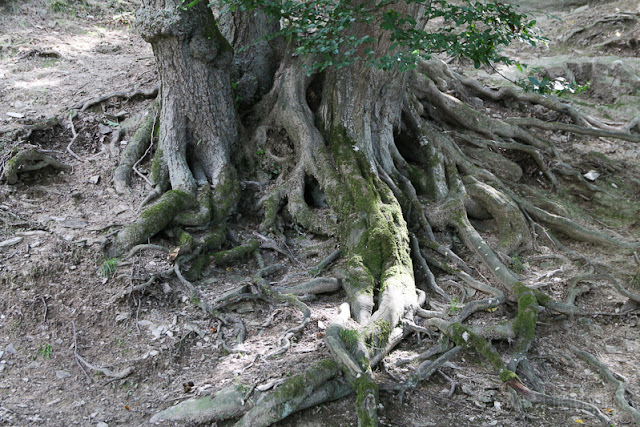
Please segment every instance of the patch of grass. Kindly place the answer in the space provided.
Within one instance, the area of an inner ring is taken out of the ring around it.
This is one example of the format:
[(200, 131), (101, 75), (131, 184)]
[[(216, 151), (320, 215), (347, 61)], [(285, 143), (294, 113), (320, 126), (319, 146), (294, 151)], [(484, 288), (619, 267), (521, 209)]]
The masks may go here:
[(462, 308), (463, 306), (458, 300), (455, 296), (451, 298), (451, 300), (448, 305), (447, 310), (451, 315), (458, 313)]
[(35, 356), (34, 359), (38, 357), (40, 357), (44, 359), (50, 359), (51, 357), (52, 349), (51, 345), (47, 343), (48, 344), (42, 344), (37, 351)]
[(109, 279), (114, 275), (117, 270), (117, 266), (118, 260), (117, 258), (108, 258), (103, 260), (101, 264), (99, 269), (99, 273), (100, 277)]

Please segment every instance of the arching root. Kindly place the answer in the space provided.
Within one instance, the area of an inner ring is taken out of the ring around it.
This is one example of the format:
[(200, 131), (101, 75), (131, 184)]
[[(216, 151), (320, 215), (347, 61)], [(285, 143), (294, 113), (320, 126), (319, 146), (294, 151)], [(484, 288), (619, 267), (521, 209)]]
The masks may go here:
[(149, 238), (164, 229), (177, 214), (194, 206), (196, 202), (195, 198), (190, 194), (176, 190), (171, 190), (166, 193), (152, 206), (146, 209), (135, 222), (127, 226), (118, 233), (113, 243), (112, 252), (117, 254), (123, 253), (133, 246), (144, 242)]
[(640, 426), (640, 411), (631, 406), (625, 396), (627, 389), (626, 380), (617, 378), (615, 374), (610, 370), (608, 366), (589, 353), (579, 349), (575, 346), (571, 346), (571, 350), (577, 355), (590, 365), (600, 371), (611, 385), (615, 386), (615, 400), (620, 409), (628, 413), (633, 419), (638, 426)]
[(155, 101), (151, 107), (150, 107), (140, 125), (124, 150), (121, 155), (118, 167), (116, 169), (113, 176), (115, 191), (120, 194), (124, 193), (128, 188), (130, 184), (130, 176), (134, 166), (146, 153), (150, 145), (158, 116), (158, 105)]
[(71, 170), (71, 166), (61, 162), (48, 155), (32, 149), (28, 149), (19, 152), (12, 157), (7, 163), (4, 169), (4, 177), (7, 181), (8, 184), (16, 184), (18, 181), (18, 173), (33, 171), (41, 169), (50, 166), (56, 169), (67, 171), (67, 170)]

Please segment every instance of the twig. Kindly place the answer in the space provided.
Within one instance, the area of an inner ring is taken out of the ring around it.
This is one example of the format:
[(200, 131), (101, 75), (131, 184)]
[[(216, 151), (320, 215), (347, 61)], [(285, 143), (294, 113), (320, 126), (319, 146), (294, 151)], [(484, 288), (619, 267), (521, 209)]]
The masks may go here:
[(40, 298), (43, 303), (44, 307), (44, 311), (42, 323), (44, 324), (46, 322), (47, 318), (48, 308), (46, 302), (46, 300), (41, 296)]
[(66, 151), (75, 158), (80, 161), (83, 162), (84, 160), (75, 153), (71, 148), (71, 147), (77, 138), (78, 136), (73, 121), (74, 117), (78, 114), (76, 110), (72, 110), (69, 117), (70, 128), (72, 133), (72, 138), (66, 148)]
[(77, 365), (78, 365), (88, 380), (92, 383), (94, 383), (92, 379), (88, 374), (85, 369), (80, 362), (80, 358), (77, 351), (77, 337), (75, 325), (75, 323), (72, 319), (73, 337), (74, 357)]

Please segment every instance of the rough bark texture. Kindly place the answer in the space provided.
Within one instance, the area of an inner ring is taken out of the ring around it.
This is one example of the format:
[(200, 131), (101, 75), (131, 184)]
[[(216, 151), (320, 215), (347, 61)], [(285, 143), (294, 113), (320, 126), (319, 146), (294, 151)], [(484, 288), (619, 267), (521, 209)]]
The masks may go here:
[(275, 19), (259, 11), (237, 11), (222, 13), (218, 18), (220, 31), (233, 47), (236, 52), (231, 69), (231, 79), (234, 89), (236, 102), (243, 108), (250, 108), (265, 94), (270, 90), (273, 84), (273, 79), (283, 53), (284, 41), (280, 39), (267, 40), (269, 36), (277, 32), (280, 28), (280, 23)]
[(237, 136), (237, 130), (229, 70), (233, 56), (232, 48), (219, 31), (212, 13), (203, 2), (188, 8), (183, 7), (179, 0), (144, 1), (138, 13), (138, 24), (142, 37), (152, 45), (158, 68), (161, 84), (161, 104), (159, 148), (164, 154), (164, 160), (168, 168), (172, 188), (195, 193), (196, 187), (209, 181), (215, 186), (237, 185), (234, 171), (228, 167), (231, 159), (230, 154)]

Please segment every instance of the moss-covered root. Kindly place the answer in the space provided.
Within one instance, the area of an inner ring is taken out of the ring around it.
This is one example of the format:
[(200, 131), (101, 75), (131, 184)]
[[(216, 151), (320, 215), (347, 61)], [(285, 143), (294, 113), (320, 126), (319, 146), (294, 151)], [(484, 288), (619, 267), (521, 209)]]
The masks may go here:
[(139, 127), (132, 137), (129, 143), (122, 153), (119, 164), (114, 173), (113, 179), (116, 192), (120, 194), (124, 193), (130, 185), (130, 177), (134, 164), (144, 156), (151, 142), (152, 135), (158, 114), (158, 103), (154, 102), (147, 112)]
[(364, 373), (355, 379), (353, 387), (356, 391), (356, 407), (359, 427), (377, 427), (379, 424), (379, 420), (377, 412), (379, 399), (378, 392), (378, 386), (368, 373)]
[(629, 243), (620, 238), (614, 237), (597, 230), (587, 228), (567, 218), (550, 213), (531, 204), (525, 201), (521, 201), (523, 208), (535, 219), (541, 222), (551, 229), (559, 232), (575, 240), (611, 247), (617, 247), (633, 249), (639, 249), (640, 243)]
[(443, 210), (449, 213), (447, 222), (456, 229), (462, 239), (467, 247), (478, 255), (493, 274), (503, 285), (510, 289), (514, 283), (518, 281), (517, 277), (503, 264), (495, 253), (491, 248), (484, 240), (470, 222), (468, 218), (462, 202), (454, 198), (447, 201)]
[(175, 220), (176, 223), (181, 225), (194, 227), (204, 225), (210, 222), (213, 214), (212, 195), (212, 191), (210, 185), (202, 185), (198, 190), (197, 202), (198, 204), (198, 210), (186, 212), (182, 212), (176, 215)]
[(238, 259), (240, 259), (249, 255), (250, 255), (258, 249), (260, 245), (258, 241), (254, 239), (250, 239), (247, 243), (235, 247), (231, 249), (217, 252), (212, 255), (212, 259), (216, 266), (222, 266), (227, 265)]
[(293, 376), (285, 382), (274, 392), (268, 395), (246, 413), (234, 426), (238, 427), (257, 427), (268, 426), (281, 420), (294, 412), (324, 384), (341, 373), (338, 366), (333, 360), (323, 360), (310, 367), (303, 373)]
[(508, 366), (509, 370), (516, 372), (519, 363), (526, 358), (526, 355), (533, 341), (535, 334), (535, 330), (539, 308), (535, 294), (521, 282), (517, 282), (512, 289), (518, 301), (518, 311), (515, 319), (513, 323), (513, 329), (515, 337), (515, 343), (514, 352)]
[(224, 388), (213, 396), (205, 396), (187, 400), (162, 411), (151, 418), (150, 423), (154, 424), (162, 422), (179, 422), (197, 424), (215, 422), (238, 417), (244, 414), (253, 404), (252, 400), (245, 402), (246, 387), (239, 385), (235, 385)]
[(10, 159), (7, 163), (4, 171), (4, 175), (8, 184), (16, 184), (18, 180), (18, 173), (38, 170), (48, 166), (62, 170), (70, 170), (72, 167), (57, 160), (52, 157), (35, 150), (28, 149), (19, 152)]
[(241, 191), (240, 184), (236, 172), (235, 167), (228, 163), (213, 180), (214, 189), (212, 196), (212, 201), (214, 209), (213, 218), (214, 223), (219, 224), (224, 223), (235, 208), (239, 199)]
[[(470, 328), (456, 322), (448, 322), (443, 319), (429, 319), (428, 324), (436, 327), (449, 337), (457, 345), (465, 349), (474, 350), (492, 364), (500, 374), (500, 380), (516, 392), (534, 404), (539, 404), (556, 407), (562, 407), (566, 406), (579, 409), (583, 409), (597, 417), (607, 425), (612, 423), (596, 406), (581, 401), (559, 397), (551, 396), (528, 389), (514, 372), (506, 368), (501, 356), (487, 340)], [(533, 301), (531, 293), (519, 288), (519, 295), (523, 296), (522, 308), (523, 314), (533, 307)], [(518, 329), (515, 318), (513, 329)], [(514, 289), (518, 290), (519, 286), (517, 284)], [(528, 314), (524, 314), (527, 318)]]
[(122, 254), (132, 247), (145, 241), (166, 227), (175, 215), (194, 206), (196, 202), (195, 197), (191, 194), (176, 190), (172, 190), (167, 192), (152, 206), (143, 211), (137, 220), (120, 231), (117, 235), (113, 243), (111, 252), (115, 254)]

